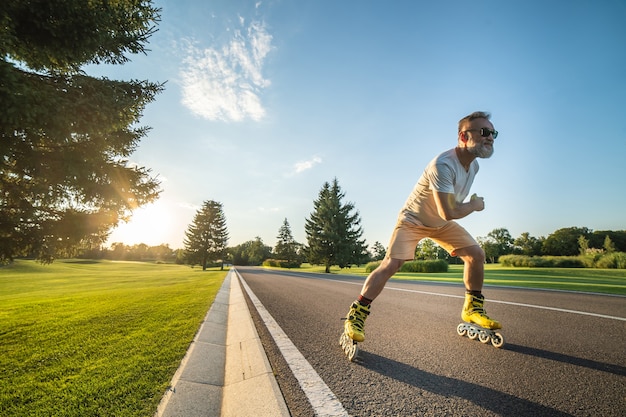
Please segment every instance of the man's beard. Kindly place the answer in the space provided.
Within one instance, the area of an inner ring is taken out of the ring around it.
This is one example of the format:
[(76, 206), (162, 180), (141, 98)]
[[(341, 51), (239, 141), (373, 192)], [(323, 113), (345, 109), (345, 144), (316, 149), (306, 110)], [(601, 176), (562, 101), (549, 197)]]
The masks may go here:
[(470, 153), (477, 157), (482, 158), (490, 158), (493, 154), (494, 150), (493, 146), (487, 146), (484, 144), (475, 144), (472, 146), (467, 148)]

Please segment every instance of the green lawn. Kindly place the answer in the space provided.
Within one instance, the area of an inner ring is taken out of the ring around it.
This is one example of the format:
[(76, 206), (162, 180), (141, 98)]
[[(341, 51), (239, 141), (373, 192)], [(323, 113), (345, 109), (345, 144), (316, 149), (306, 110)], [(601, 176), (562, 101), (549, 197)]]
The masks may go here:
[(153, 416), (159, 402), (223, 281), (227, 271), (192, 269), (186, 266), (147, 263), (67, 260), (44, 266), (33, 261), (17, 261), (12, 265), (0, 267), (0, 416)]
[[(552, 289), (575, 291), (605, 293), (620, 295), (626, 295), (626, 270), (622, 269), (567, 268), (529, 268), (503, 267), (498, 264), (487, 264), (485, 271), (485, 285), (492, 285)], [(462, 283), (463, 265), (450, 265), (449, 271), (445, 273), (398, 273), (392, 278), (404, 280), (420, 280), (425, 281)], [(333, 266), (330, 273), (366, 276), (365, 267), (354, 267), (347, 269), (341, 269)], [(324, 267), (303, 264), (301, 269), (293, 269), (293, 271), (324, 273)]]

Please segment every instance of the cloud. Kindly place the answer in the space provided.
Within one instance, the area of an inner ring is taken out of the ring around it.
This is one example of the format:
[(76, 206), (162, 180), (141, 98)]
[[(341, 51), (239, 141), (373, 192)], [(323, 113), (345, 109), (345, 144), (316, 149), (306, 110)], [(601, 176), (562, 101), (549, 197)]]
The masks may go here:
[(197, 211), (202, 207), (195, 204), (184, 202), (179, 202), (177, 205), (182, 208), (195, 211)]
[(313, 168), (316, 165), (322, 163), (322, 159), (319, 156), (315, 156), (311, 159), (306, 161), (301, 161), (294, 164), (294, 169), (293, 173), (298, 174)]
[(183, 96), (181, 102), (195, 114), (208, 120), (239, 121), (250, 119), (257, 121), (262, 119), (266, 113), (261, 101), (260, 92), (271, 84), (262, 74), (264, 61), (271, 49), (272, 36), (267, 32), (264, 25), (259, 22), (252, 22), (246, 28), (244, 19), (240, 18), (241, 30), (235, 30), (229, 42), (221, 48), (207, 48), (203, 49), (192, 43), (188, 47), (187, 54), (180, 72)]

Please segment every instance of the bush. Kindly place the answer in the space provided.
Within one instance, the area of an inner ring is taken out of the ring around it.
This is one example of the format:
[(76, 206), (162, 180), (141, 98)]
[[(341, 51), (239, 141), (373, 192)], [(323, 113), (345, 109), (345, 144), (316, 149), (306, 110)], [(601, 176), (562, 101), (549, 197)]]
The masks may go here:
[(262, 266), (267, 267), (291, 268), (299, 268), (301, 265), (301, 263), (297, 261), (278, 260), (274, 259), (268, 259), (264, 261), (263, 260)]
[(585, 264), (582, 258), (576, 257), (566, 256), (561, 257), (553, 257), (553, 266), (560, 268), (584, 268)]
[[(447, 272), (449, 264), (444, 260), (419, 260), (413, 261), (405, 262), (401, 268), (399, 272), (420, 273), (430, 273)], [(365, 272), (370, 273), (380, 265), (381, 261), (369, 262), (365, 267)]]
[(499, 257), (499, 261), (503, 266), (512, 267), (554, 267), (554, 260), (550, 257), (531, 256), (521, 255), (504, 255)]
[(370, 273), (378, 267), (381, 263), (381, 261), (376, 261), (374, 262), (369, 262), (365, 267), (365, 272), (369, 274)]
[(613, 252), (604, 255), (597, 260), (596, 265), (597, 268), (626, 269), (626, 253), (622, 252)]
[(606, 254), (600, 256), (596, 254), (592, 255), (570, 256), (533, 256), (533, 257), (521, 255), (505, 255), (500, 257), (499, 261), (503, 266), (512, 267), (545, 267), (568, 268), (597, 268), (626, 269), (626, 253), (620, 252), (615, 252)]
[(419, 260), (417, 261), (412, 261), (404, 263), (400, 271), (401, 272), (430, 273), (448, 272), (448, 263), (444, 260)]

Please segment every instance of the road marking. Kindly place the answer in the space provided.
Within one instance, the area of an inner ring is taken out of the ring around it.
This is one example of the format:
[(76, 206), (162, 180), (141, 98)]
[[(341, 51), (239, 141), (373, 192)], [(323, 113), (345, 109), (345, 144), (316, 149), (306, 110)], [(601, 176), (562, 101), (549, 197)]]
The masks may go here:
[[(531, 308), (554, 311), (602, 318), (621, 321), (626, 321), (626, 318), (601, 314), (581, 311), (545, 306), (513, 302), (504, 301), (489, 299), (489, 303), (496, 303)], [(464, 296), (455, 295), (432, 292), (423, 291), (386, 286), (385, 289), (404, 292), (417, 293), (429, 295), (439, 296), (464, 299)], [(335, 282), (339, 282), (347, 284), (362, 286), (362, 283), (344, 281), (336, 279), (318, 278), (314, 278)]]
[(240, 283), (241, 283), (258, 312), (295, 377), (298, 381), (301, 388), (307, 397), (314, 410), (316, 416), (341, 417), (348, 417), (349, 415), (333, 392), (329, 388), (280, 327), (249, 287), (241, 275), (236, 270)]

